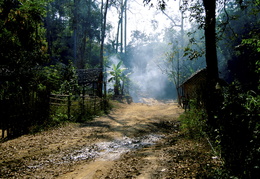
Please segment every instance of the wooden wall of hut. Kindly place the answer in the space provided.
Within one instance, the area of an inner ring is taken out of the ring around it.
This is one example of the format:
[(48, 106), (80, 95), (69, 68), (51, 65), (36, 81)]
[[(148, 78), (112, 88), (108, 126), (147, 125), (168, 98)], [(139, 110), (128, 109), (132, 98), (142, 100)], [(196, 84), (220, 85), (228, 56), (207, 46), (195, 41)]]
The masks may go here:
[(192, 99), (197, 107), (202, 107), (204, 106), (205, 92), (207, 90), (206, 81), (207, 73), (206, 69), (201, 69), (193, 74), (185, 81), (180, 85), (181, 93), (181, 102), (184, 109), (185, 107), (185, 109), (190, 107), (190, 102)]

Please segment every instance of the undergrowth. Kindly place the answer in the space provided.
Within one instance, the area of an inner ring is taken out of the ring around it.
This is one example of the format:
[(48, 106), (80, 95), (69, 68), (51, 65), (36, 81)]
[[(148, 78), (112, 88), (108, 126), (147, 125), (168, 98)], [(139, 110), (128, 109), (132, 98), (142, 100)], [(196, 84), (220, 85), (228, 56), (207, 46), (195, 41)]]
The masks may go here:
[(206, 126), (206, 122), (207, 116), (205, 111), (201, 108), (199, 108), (199, 109), (195, 107), (196, 102), (193, 100), (191, 100), (190, 103), (190, 110), (187, 111), (180, 116), (181, 125), (181, 129), (183, 133), (184, 131), (185, 136), (191, 139), (199, 139), (203, 137), (205, 133)]
[(215, 126), (211, 126), (207, 121), (207, 116), (206, 111), (202, 108), (196, 108), (195, 101), (190, 101), (191, 109), (180, 116), (181, 128), (186, 137), (196, 140), (199, 140), (203, 138), (207, 138), (215, 154), (222, 158), (223, 165), (213, 171), (213, 178), (236, 178), (240, 179), (247, 178), (259, 178), (260, 168), (260, 118), (260, 95), (252, 90), (246, 91), (240, 88), (239, 84), (232, 84), (222, 90), (223, 101), (220, 107), (221, 110), (215, 114)]
[[(68, 114), (68, 108), (67, 106), (57, 105), (52, 105), (50, 108), (50, 112), (49, 119), (47, 120), (43, 123), (31, 126), (29, 130), (29, 133), (34, 134), (43, 131), (47, 130), (64, 125), (68, 123), (82, 123), (93, 120), (95, 117), (104, 115), (105, 114), (109, 113), (109, 112), (113, 107), (112, 103), (108, 100), (105, 103), (103, 99), (100, 103), (99, 106), (94, 107), (92, 103), (85, 103), (83, 108), (83, 106), (80, 100), (75, 100), (74, 102), (73, 100), (70, 110), (70, 114)], [(104, 108), (103, 104), (107, 104), (106, 108)]]

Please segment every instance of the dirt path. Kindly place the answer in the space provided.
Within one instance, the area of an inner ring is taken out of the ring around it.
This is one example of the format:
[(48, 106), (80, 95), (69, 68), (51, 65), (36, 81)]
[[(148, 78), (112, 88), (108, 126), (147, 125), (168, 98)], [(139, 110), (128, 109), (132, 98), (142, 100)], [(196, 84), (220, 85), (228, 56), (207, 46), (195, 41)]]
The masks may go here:
[(184, 111), (174, 103), (161, 103), (157, 101), (145, 99), (146, 104), (119, 104), (109, 115), (98, 117), (93, 121), (82, 124), (72, 124), (35, 135), (28, 135), (12, 140), (0, 144), (0, 178), (89, 178), (184, 178), (189, 178), (201, 176), (206, 176), (208, 167), (214, 167), (216, 161), (212, 160), (207, 146), (200, 143), (195, 143), (184, 138), (179, 132), (179, 122), (177, 118)]

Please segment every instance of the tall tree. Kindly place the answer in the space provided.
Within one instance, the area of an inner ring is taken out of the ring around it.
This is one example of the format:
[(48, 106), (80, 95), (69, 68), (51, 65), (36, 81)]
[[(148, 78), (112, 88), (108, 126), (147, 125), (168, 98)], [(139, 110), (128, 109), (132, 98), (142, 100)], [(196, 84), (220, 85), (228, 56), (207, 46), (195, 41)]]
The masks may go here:
[(218, 64), (216, 46), (216, 17), (215, 13), (216, 7), (216, 0), (203, 0), (203, 4), (205, 9), (205, 16), (206, 14), (205, 21), (205, 28), (204, 26), (205, 32), (205, 41), (206, 53), (206, 57), (207, 71), (209, 80), (214, 80), (218, 79), (219, 76), (218, 71)]
[(124, 15), (125, 19), (124, 24), (124, 48), (126, 54), (126, 50), (127, 38), (127, 0), (125, 0), (124, 7)]
[[(215, 91), (216, 91), (215, 86), (219, 77), (218, 72), (218, 64), (216, 48), (216, 32), (215, 28), (216, 24), (216, 13), (215, 15), (216, 7), (216, 0), (203, 0), (204, 12), (205, 12), (204, 27), (205, 40), (206, 56), (207, 73), (208, 73), (207, 77), (207, 81), (206, 100), (205, 98), (206, 105), (206, 109), (208, 114), (209, 122), (212, 122), (217, 109), (219, 104), (218, 103), (212, 101), (218, 101), (217, 98)], [(158, 4), (161, 9), (165, 9), (166, 5), (166, 3), (167, 2), (158, 0)], [(151, 3), (151, 0), (144, 0), (145, 3)], [(188, 4), (190, 2), (186, 1), (185, 0), (185, 4)], [(199, 17), (201, 17), (200, 14)], [(203, 19), (202, 22), (203, 24)]]
[(55, 0), (47, 4), (47, 10), (48, 10), (46, 19), (45, 20), (45, 26), (47, 30), (47, 39), (49, 46), (49, 52), (51, 55), (52, 59), (68, 64), (68, 61), (73, 60), (75, 65), (78, 68), (92, 67), (96, 66), (99, 62), (99, 50), (97, 51), (99, 48), (100, 34), (100, 12), (99, 5), (97, 1), (89, 0), (75, 0), (71, 1), (63, 0)]
[[(205, 20), (204, 24), (205, 36), (206, 56), (206, 60), (209, 77), (210, 78), (216, 80), (218, 77), (218, 65), (217, 61), (216, 44), (216, 32), (215, 28), (216, 24), (216, 17), (215, 13), (216, 7), (216, 0), (203, 0), (203, 4), (205, 12)], [(166, 7), (166, 2), (164, 1), (160, 1), (158, 0), (158, 5), (161, 9), (165, 9)], [(151, 0), (142, 0), (146, 3), (151, 3)], [(188, 4), (188, 1), (185, 1), (185, 4)]]
[(105, 94), (104, 94), (106, 98), (106, 84), (103, 81), (104, 81), (103, 77), (104, 79), (104, 72), (103, 74), (104, 68), (104, 43), (106, 27), (107, 14), (109, 2), (109, 0), (106, 0), (105, 5), (103, 1), (104, 0), (102, 0), (101, 9), (102, 18), (101, 19), (101, 34), (100, 51), (100, 67), (102, 70), (102, 80), (101, 84), (99, 84), (99, 86), (98, 93), (101, 98), (102, 96), (102, 92), (103, 88), (102, 90), (103, 82), (104, 84), (104, 90)]
[(77, 65), (78, 63), (78, 58), (77, 54), (78, 44), (78, 24), (79, 16), (78, 18), (79, 8), (79, 0), (74, 0), (74, 8), (73, 15), (74, 13), (73, 24), (73, 53), (74, 61), (76, 64), (77, 67), (79, 65)]
[[(184, 48), (184, 40), (185, 42), (184, 35), (184, 12), (180, 7), (182, 6), (183, 2), (183, 0), (179, 0), (179, 4), (180, 18), (180, 22), (178, 25), (176, 22), (172, 17), (165, 12), (165, 9), (161, 9), (162, 13), (173, 23), (173, 27), (179, 27), (181, 30), (181, 38), (179, 39), (180, 41), (180, 49), (178, 49), (176, 53), (177, 53), (177, 68), (172, 66), (171, 75), (174, 79), (174, 84), (175, 84), (178, 97), (178, 103), (180, 104), (181, 100), (180, 102), (181, 97), (181, 93), (179, 89), (180, 81), (180, 62), (183, 57), (183, 51), (182, 51)], [(176, 68), (177, 73), (174, 73), (174, 72)], [(170, 59), (173, 60), (173, 58)], [(175, 53), (174, 51), (173, 53)], [(178, 47), (178, 44), (177, 45)]]
[(216, 126), (216, 121), (213, 117), (217, 114), (221, 104), (220, 97), (216, 91), (215, 87), (219, 78), (218, 65), (217, 55), (216, 44), (216, 16), (215, 12), (216, 8), (216, 0), (203, 0), (203, 4), (205, 9), (205, 25), (204, 29), (205, 39), (206, 54), (207, 76), (207, 82), (206, 99), (206, 108), (208, 116), (208, 122), (214, 129)]
[(120, 47), (120, 52), (122, 53), (124, 48), (124, 50), (126, 49), (126, 45), (127, 29), (127, 0), (121, 0), (119, 1), (115, 1), (113, 4), (116, 9), (117, 9), (118, 13), (118, 20), (116, 36), (115, 52), (117, 53), (118, 51), (118, 47)]

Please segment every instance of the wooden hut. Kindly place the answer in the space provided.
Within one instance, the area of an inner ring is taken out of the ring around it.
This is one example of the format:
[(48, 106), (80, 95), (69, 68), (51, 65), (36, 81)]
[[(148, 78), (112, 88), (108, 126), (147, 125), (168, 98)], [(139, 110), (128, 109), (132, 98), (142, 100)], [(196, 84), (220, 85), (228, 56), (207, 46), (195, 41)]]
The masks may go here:
[(189, 103), (191, 99), (195, 100), (198, 105), (203, 105), (204, 103), (204, 96), (206, 88), (207, 71), (205, 67), (204, 69), (199, 70), (191, 75), (188, 79), (183, 82), (179, 87), (180, 92), (181, 96), (181, 104), (185, 110), (190, 107), (189, 104)]

